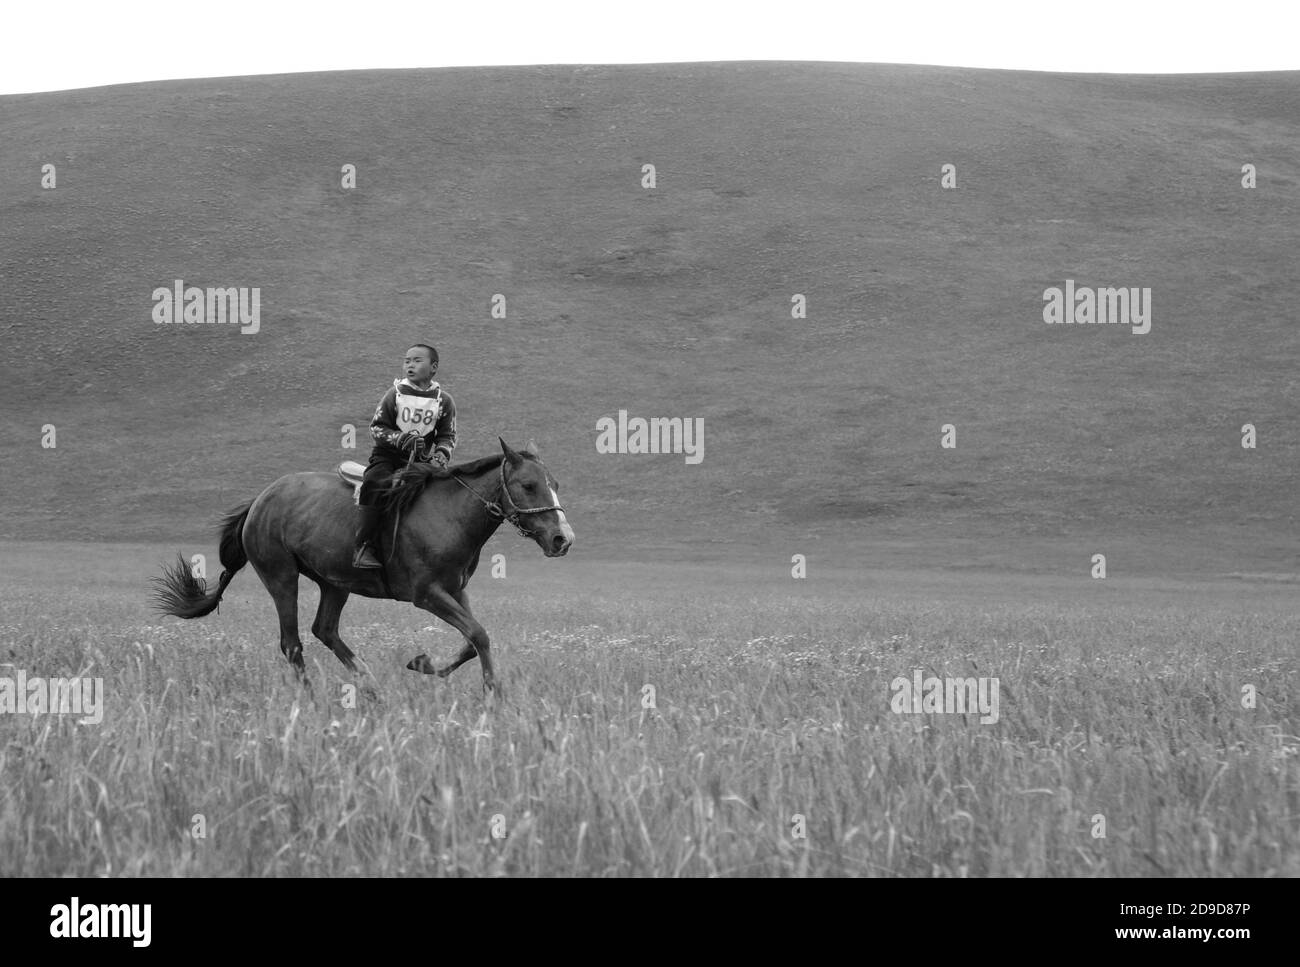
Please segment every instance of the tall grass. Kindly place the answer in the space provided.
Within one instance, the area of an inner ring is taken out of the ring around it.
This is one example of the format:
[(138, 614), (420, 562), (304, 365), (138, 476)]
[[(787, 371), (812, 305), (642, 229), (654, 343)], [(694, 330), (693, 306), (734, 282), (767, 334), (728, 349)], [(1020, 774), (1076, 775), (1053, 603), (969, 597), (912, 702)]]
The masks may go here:
[[(401, 668), (417, 650), (448, 658), (460, 640), (392, 603), (356, 602), (344, 613), (343, 635), (374, 672), (344, 707), (352, 679), (324, 648), (307, 638), (311, 689), (297, 686), (276, 648), (268, 601), (249, 575), (216, 615), (189, 623), (147, 617), (141, 594), (74, 592), (65, 602), (30, 588), (0, 601), (1, 675), (101, 676), (108, 696), (101, 725), (77, 725), (73, 716), (0, 715), (0, 873), (18, 875), (1067, 876), (1300, 875), (1300, 677), (1294, 656), (1300, 620), (1284, 611), (1198, 607), (1190, 595), (1161, 608), (1097, 602), (1054, 605), (856, 598), (847, 593), (782, 600), (771, 596), (715, 595), (688, 585), (654, 594), (518, 591), (477, 611), (494, 639), (506, 697), (488, 707), (475, 662), (442, 682)], [(1001, 721), (982, 726), (973, 715), (899, 715), (891, 712), (889, 682), (918, 668), (935, 675), (998, 676)], [(1255, 710), (1241, 707), (1243, 685), (1259, 691)]]

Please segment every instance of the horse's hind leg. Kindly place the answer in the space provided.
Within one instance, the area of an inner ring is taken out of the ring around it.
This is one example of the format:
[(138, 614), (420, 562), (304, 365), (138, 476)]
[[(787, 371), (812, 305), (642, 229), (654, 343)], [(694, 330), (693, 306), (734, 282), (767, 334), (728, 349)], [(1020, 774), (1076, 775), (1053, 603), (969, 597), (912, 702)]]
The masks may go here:
[(335, 654), (348, 670), (354, 672), (358, 671), (354, 654), (342, 640), (338, 632), (338, 628), (340, 615), (349, 597), (349, 592), (345, 589), (317, 580), (321, 594), (318, 610), (312, 626), (312, 633)]
[(273, 598), (280, 624), (280, 648), (301, 679), (305, 675), (305, 666), (302, 646), (298, 630), (297, 603), (299, 570), (296, 563), (291, 555), (277, 556), (271, 560), (249, 556), (250, 560), (263, 583)]

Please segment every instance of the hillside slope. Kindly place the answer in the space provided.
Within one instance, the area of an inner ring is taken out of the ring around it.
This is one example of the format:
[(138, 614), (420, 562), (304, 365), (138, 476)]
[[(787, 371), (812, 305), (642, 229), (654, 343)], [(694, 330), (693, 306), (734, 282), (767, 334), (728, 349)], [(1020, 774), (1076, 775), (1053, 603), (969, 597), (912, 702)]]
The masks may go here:
[[(586, 549), (656, 548), (694, 553), (817, 542), (827, 547), (915, 536), (1066, 538), (1110, 534), (1198, 542), (1213, 533), (1260, 566), (1295, 564), (1300, 441), (1296, 410), (1300, 331), (1294, 299), (1300, 262), (1300, 74), (1135, 78), (864, 65), (738, 63), (366, 72), (172, 82), (0, 98), (0, 334), (5, 352), (0, 443), (6, 456), (0, 537), (138, 540), (206, 538), (211, 517), (284, 473), (366, 456), (368, 418), (409, 342), (430, 339), (442, 352), (441, 379), (460, 404), (461, 456), (537, 436)], [(151, 291), (178, 278), (197, 285), (261, 287), (261, 331), (153, 323)], [(1152, 288), (1152, 330), (1043, 324), (1042, 292), (1065, 282)], [(598, 455), (595, 421), (623, 409), (637, 416), (703, 417), (705, 457)], [(359, 452), (339, 450), (341, 424), (359, 427)], [(957, 165), (958, 189), (939, 189), (942, 164)], [(1240, 448), (1240, 426), (1257, 425), (1259, 449)], [(57, 450), (40, 448), (41, 425), (58, 426)], [(957, 449), (939, 448), (942, 424), (957, 425)], [(343, 164), (357, 165), (357, 189), (339, 189)], [(43, 163), (57, 165), (57, 189), (40, 189)], [(1257, 164), (1259, 187), (1242, 189), (1240, 167)], [(507, 297), (507, 319), (490, 318), (493, 293)], [(791, 319), (793, 294), (807, 296), (808, 318)], [(657, 187), (641, 188), (642, 165), (656, 166)]]

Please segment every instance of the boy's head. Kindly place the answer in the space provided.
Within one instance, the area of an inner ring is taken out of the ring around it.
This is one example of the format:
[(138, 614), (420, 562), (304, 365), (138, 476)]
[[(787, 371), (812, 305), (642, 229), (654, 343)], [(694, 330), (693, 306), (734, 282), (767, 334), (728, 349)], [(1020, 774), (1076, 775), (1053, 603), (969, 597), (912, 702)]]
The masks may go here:
[(415, 344), (406, 351), (403, 367), (406, 377), (413, 382), (420, 383), (430, 380), (438, 367), (439, 358), (436, 349), (426, 344)]

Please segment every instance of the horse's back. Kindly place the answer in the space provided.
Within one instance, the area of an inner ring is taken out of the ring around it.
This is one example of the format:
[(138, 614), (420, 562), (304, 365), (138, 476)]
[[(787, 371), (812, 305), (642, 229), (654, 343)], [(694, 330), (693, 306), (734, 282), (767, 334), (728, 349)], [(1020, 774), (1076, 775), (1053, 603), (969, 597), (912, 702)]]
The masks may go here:
[(350, 490), (335, 473), (317, 472), (298, 472), (284, 475), (269, 485), (253, 502), (245, 528), (275, 529), (282, 533), (302, 536), (315, 531), (336, 532), (350, 530), (355, 512)]
[(359, 516), (349, 487), (335, 473), (302, 472), (284, 475), (273, 482), (253, 501), (241, 535), (250, 561), (267, 582), (267, 575), (304, 573), (340, 588), (374, 597), (389, 596), (377, 571), (358, 571), (352, 567), (353, 550)]
[(280, 477), (265, 488), (254, 503), (277, 501), (286, 499), (297, 500), (324, 500), (334, 502), (341, 498), (350, 501), (350, 490), (336, 473), (314, 471), (291, 473)]

